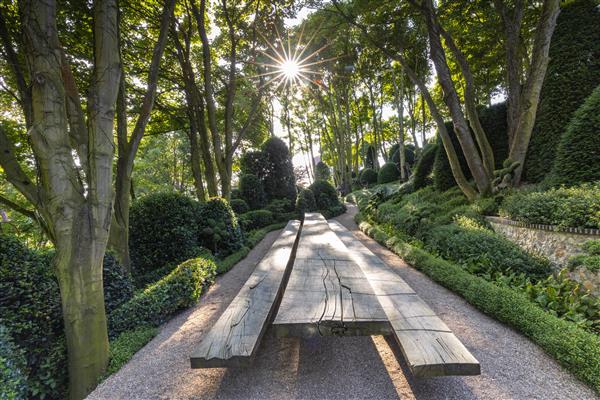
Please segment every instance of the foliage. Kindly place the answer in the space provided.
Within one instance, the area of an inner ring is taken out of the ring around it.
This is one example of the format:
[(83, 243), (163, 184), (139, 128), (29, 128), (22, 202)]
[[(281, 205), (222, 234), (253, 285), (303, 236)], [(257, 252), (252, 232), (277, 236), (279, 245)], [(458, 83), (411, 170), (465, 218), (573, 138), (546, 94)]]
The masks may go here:
[(516, 190), (506, 196), (499, 209), (500, 216), (525, 223), (555, 225), (563, 227), (600, 228), (600, 184), (585, 184), (580, 186), (568, 188), (563, 187), (551, 189), (546, 191), (537, 191), (540, 189), (526, 190)]
[[(553, 184), (575, 185), (586, 182), (600, 181), (600, 141), (599, 137), (600, 117), (600, 84), (592, 93), (574, 114), (560, 140), (550, 180)], [(598, 55), (600, 58), (600, 45)]]
[(103, 268), (103, 280), (105, 307), (108, 315), (121, 304), (133, 297), (134, 287), (132, 279), (130, 275), (123, 266), (120, 265), (112, 254), (107, 253), (104, 257)]
[(67, 378), (65, 341), (60, 296), (57, 281), (50, 267), (50, 255), (40, 254), (32, 251), (11, 237), (0, 235), (0, 324), (6, 327), (14, 345), (25, 351), (26, 365), (22, 372), (26, 376), (28, 393), (27, 397), (44, 397), (54, 399), (61, 398), (66, 391)]
[(199, 228), (200, 245), (211, 250), (215, 256), (221, 257), (226, 256), (239, 249), (243, 243), (243, 236), (235, 214), (225, 199), (221, 198), (213, 198), (202, 205), (197, 216), (196, 223)]
[(372, 144), (368, 144), (366, 149), (365, 166), (365, 170), (368, 169), (374, 170), (376, 167), (377, 150), (376, 149)]
[(569, 263), (569, 268), (572, 269), (579, 267), (582, 267), (592, 272), (596, 272), (600, 271), (600, 240), (589, 240), (584, 243), (582, 247), (583, 253), (574, 256), (570, 258)]
[(151, 340), (155, 337), (158, 331), (155, 327), (143, 325), (128, 331), (123, 332), (115, 339), (110, 342), (110, 353), (109, 364), (107, 368), (106, 375), (110, 375), (120, 370), (122, 366), (126, 364), (133, 356), (138, 351), (143, 347)]
[(197, 216), (200, 204), (187, 196), (177, 193), (156, 193), (145, 196), (132, 204), (130, 215), (130, 250), (134, 275), (141, 275), (162, 267), (168, 263), (177, 263), (195, 256), (199, 253)]
[(392, 162), (388, 162), (381, 167), (378, 173), (377, 183), (382, 184), (392, 182), (398, 180), (400, 177), (400, 172), (396, 164)]
[(263, 180), (264, 188), (268, 200), (288, 198), (290, 202), (295, 203), (296, 197), (296, 185), (294, 171), (290, 153), (285, 143), (280, 139), (276, 137), (272, 137), (263, 144), (262, 150), (266, 155), (268, 162), (268, 171)]
[(264, 151), (257, 150), (245, 152), (240, 159), (240, 171), (242, 175), (253, 175), (257, 177), (262, 180), (266, 175), (268, 173), (269, 163), (267, 155)]
[(314, 194), (311, 189), (301, 189), (298, 194), (296, 202), (296, 210), (301, 216), (307, 212), (313, 212), (317, 210), (317, 206)]
[(330, 218), (341, 214), (346, 211), (344, 205), (340, 202), (335, 189), (332, 184), (326, 181), (316, 181), (308, 188), (313, 192), (315, 199), (317, 208), (319, 212), (325, 216), (325, 218)]
[(272, 201), (264, 208), (269, 211), (272, 212), (274, 220), (278, 221), (287, 220), (294, 216), (293, 212), (295, 208), (295, 203), (292, 203), (289, 199), (285, 198), (283, 199), (276, 199)]
[(249, 174), (241, 175), (239, 187), (240, 192), (240, 196), (248, 205), (250, 209), (258, 209), (264, 207), (266, 203), (267, 199), (266, 194), (265, 194), (262, 181), (259, 179), (257, 175)]
[(328, 165), (322, 161), (320, 161), (316, 164), (315, 169), (315, 180), (321, 180), (330, 181), (331, 179), (331, 171)]
[(377, 173), (374, 169), (370, 168), (364, 168), (359, 174), (359, 181), (362, 186), (368, 186), (373, 185), (377, 183), (378, 174)]
[[(411, 169), (414, 164), (416, 159), (415, 150), (415, 146), (412, 144), (405, 144), (404, 149), (405, 157), (405, 161), (406, 165)], [(394, 144), (390, 149), (388, 153), (388, 157), (389, 161), (395, 163), (398, 168), (400, 168), (400, 159), (399, 144)]]
[(243, 214), (239, 216), (240, 223), (244, 231), (246, 232), (264, 227), (272, 224), (274, 220), (272, 212), (268, 210), (264, 209), (258, 210), (253, 210)]
[(485, 313), (515, 328), (540, 346), (566, 368), (597, 391), (600, 391), (600, 336), (588, 332), (571, 322), (558, 318), (530, 301), (527, 295), (504, 285), (498, 285), (471, 274), (459, 266), (434, 256), (396, 237), (390, 237), (380, 229), (363, 221), (360, 227), (371, 236), (376, 238), (413, 266), (426, 274), (437, 282), (462, 296), (470, 303)]
[[(538, 110), (525, 165), (526, 180), (532, 182), (539, 182), (548, 174), (561, 140), (574, 113), (600, 82), (600, 11), (596, 0), (575, 0), (562, 6), (551, 42), (549, 55), (550, 59), (540, 98)], [(591, 165), (581, 163), (586, 168)], [(594, 131), (587, 131), (591, 136)]]
[(549, 261), (541, 258), (531, 255), (510, 241), (490, 230), (476, 226), (460, 226), (456, 224), (435, 226), (427, 235), (426, 248), (444, 258), (458, 263), (474, 274), (490, 273), (490, 271), (503, 272), (508, 270), (518, 273), (523, 272), (530, 276), (538, 277), (547, 276), (550, 271)]
[(27, 388), (27, 382), (25, 374), (26, 361), (22, 351), (13, 343), (5, 326), (0, 325), (0, 398), (8, 400), (18, 400), (26, 398)]
[(413, 177), (413, 181), (414, 189), (417, 190), (425, 187), (432, 183), (429, 177), (433, 169), (434, 163), (438, 149), (439, 144), (427, 144), (423, 149), (419, 158), (415, 166)]
[(196, 302), (203, 290), (213, 282), (217, 267), (213, 261), (203, 258), (195, 258), (183, 262), (169, 274), (159, 281), (136, 293), (134, 297), (117, 308), (109, 317), (109, 333), (113, 338), (126, 331), (134, 329), (142, 325), (158, 326), (178, 311), (187, 308)]
[(250, 209), (246, 201), (242, 199), (238, 198), (237, 199), (233, 199), (230, 201), (230, 205), (234, 212), (239, 215), (246, 212)]

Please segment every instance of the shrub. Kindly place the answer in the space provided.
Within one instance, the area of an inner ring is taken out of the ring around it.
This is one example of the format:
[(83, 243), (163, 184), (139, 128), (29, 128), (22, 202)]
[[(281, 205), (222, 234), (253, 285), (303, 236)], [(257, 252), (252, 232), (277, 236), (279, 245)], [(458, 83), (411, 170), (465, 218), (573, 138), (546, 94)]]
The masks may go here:
[(255, 175), (247, 174), (240, 177), (240, 196), (248, 205), (250, 209), (258, 209), (264, 207), (266, 203), (267, 199), (263, 186), (262, 181)]
[(359, 174), (359, 181), (361, 185), (365, 186), (369, 186), (377, 183), (378, 174), (377, 173), (374, 169), (370, 168), (364, 168)]
[(200, 243), (203, 247), (210, 249), (214, 255), (221, 257), (226, 256), (234, 251), (238, 250), (243, 244), (243, 236), (235, 214), (225, 199), (221, 198), (212, 198), (202, 205), (196, 219), (196, 224), (200, 227), (199, 231)]
[(331, 179), (331, 171), (328, 165), (323, 162), (324, 161), (318, 161), (320, 162), (316, 164), (315, 169), (315, 180), (321, 180), (330, 181)]
[(245, 200), (241, 199), (233, 199), (230, 201), (230, 205), (234, 212), (239, 215), (249, 211), (249, 207)]
[(331, 218), (345, 212), (345, 206), (340, 202), (335, 189), (331, 183), (324, 181), (316, 181), (308, 188), (313, 192), (315, 199), (318, 211), (323, 214), (325, 218)]
[(123, 303), (133, 297), (134, 287), (132, 279), (129, 273), (117, 261), (113, 255), (108, 253), (104, 255), (103, 270), (103, 280), (105, 307), (107, 315)]
[(12, 341), (5, 326), (0, 325), (0, 398), (5, 399), (23, 399), (27, 398), (27, 383), (25, 373), (26, 365), (26, 361), (22, 351)]
[(301, 189), (298, 194), (296, 204), (296, 210), (301, 216), (307, 212), (313, 212), (317, 210), (316, 200), (313, 192), (309, 189)]
[(287, 147), (281, 139), (273, 137), (263, 143), (262, 150), (266, 155), (268, 162), (268, 171), (263, 180), (264, 189), (269, 200), (286, 198), (294, 205), (296, 198), (296, 183), (291, 156)]
[(377, 156), (377, 152), (374, 146), (368, 143), (367, 142), (364, 148), (365, 158), (365, 169), (375, 169), (376, 167)]
[(250, 211), (244, 214), (240, 215), (240, 222), (243, 228), (246, 232), (264, 227), (273, 223), (273, 213), (268, 210), (263, 209), (257, 210)]
[(473, 273), (479, 274), (491, 271), (503, 272), (509, 270), (516, 272), (522, 272), (535, 277), (547, 276), (550, 271), (549, 261), (539, 258), (528, 253), (515, 244), (490, 230), (475, 226), (467, 227), (451, 224), (434, 227), (428, 234), (426, 241), (427, 248), (438, 254), (443, 258), (456, 262), (466, 268)]
[(427, 144), (423, 149), (421, 153), (420, 157), (416, 163), (413, 175), (413, 185), (415, 190), (425, 187), (431, 184), (430, 176), (432, 171), (438, 146), (437, 144)]
[(269, 169), (269, 163), (267, 155), (265, 152), (259, 150), (257, 151), (250, 151), (243, 154), (240, 160), (240, 167), (241, 175), (253, 175), (262, 181), (268, 173)]
[(142, 325), (158, 326), (178, 311), (186, 308), (195, 303), (204, 289), (214, 281), (217, 267), (213, 261), (202, 258), (194, 258), (182, 263), (161, 280), (139, 292), (131, 299), (120, 306), (109, 316), (109, 333), (113, 338), (123, 332), (134, 329)]
[(600, 271), (600, 240), (590, 240), (585, 242), (582, 246), (583, 253), (572, 257), (569, 260), (569, 268), (572, 269), (579, 267), (582, 267), (590, 271), (595, 272)]
[(198, 255), (198, 233), (197, 216), (200, 204), (187, 196), (177, 193), (157, 193), (148, 195), (136, 201), (132, 205), (130, 215), (130, 250), (134, 274), (140, 275), (161, 267), (168, 263), (177, 263)]
[(600, 11), (595, 0), (578, 0), (562, 4), (550, 45), (549, 55), (550, 59), (541, 92), (539, 105), (525, 164), (525, 179), (530, 182), (540, 182), (547, 174), (555, 159), (560, 142), (574, 113), (591, 93), (594, 88), (600, 84)]
[[(600, 181), (600, 84), (574, 114), (560, 140), (550, 181), (555, 184), (562, 184), (571, 186), (587, 182)], [(600, 57), (600, 48), (598, 56)]]
[(555, 225), (565, 227), (600, 228), (600, 184), (591, 185), (585, 184), (578, 187), (566, 188), (562, 187), (544, 191), (538, 191), (518, 190), (505, 197), (498, 212), (501, 216), (526, 223)]
[(239, 188), (233, 188), (231, 191), (231, 196), (230, 196), (232, 200), (235, 199), (241, 199), (241, 194)]
[(382, 242), (402, 258), (437, 282), (460, 295), (481, 311), (515, 328), (540, 346), (566, 368), (597, 391), (600, 391), (600, 336), (587, 332), (571, 322), (563, 320), (545, 311), (530, 301), (526, 295), (508, 287), (499, 286), (471, 274), (455, 264), (436, 257), (397, 238), (391, 238), (379, 229), (364, 222), (359, 227), (371, 236), (378, 236), (378, 242)]
[(150, 326), (141, 326), (132, 330), (123, 332), (114, 340), (110, 342), (110, 355), (109, 364), (106, 372), (106, 376), (110, 375), (120, 370), (122, 366), (128, 362), (134, 354), (147, 344), (151, 340), (157, 335), (157, 328)]
[(275, 219), (279, 219), (282, 216), (294, 210), (294, 203), (290, 202), (290, 200), (286, 198), (287, 199), (276, 199), (272, 201), (264, 208), (272, 212)]
[(66, 392), (67, 376), (65, 341), (59, 288), (50, 266), (51, 255), (42, 255), (29, 249), (10, 236), (0, 235), (0, 325), (5, 325), (14, 345), (24, 351), (26, 366), (21, 370), (27, 381), (28, 398), (46, 397), (53, 399), (62, 398)]
[(397, 166), (392, 162), (388, 162), (382, 166), (378, 173), (377, 183), (382, 184), (391, 182), (396, 181), (400, 178), (400, 172)]

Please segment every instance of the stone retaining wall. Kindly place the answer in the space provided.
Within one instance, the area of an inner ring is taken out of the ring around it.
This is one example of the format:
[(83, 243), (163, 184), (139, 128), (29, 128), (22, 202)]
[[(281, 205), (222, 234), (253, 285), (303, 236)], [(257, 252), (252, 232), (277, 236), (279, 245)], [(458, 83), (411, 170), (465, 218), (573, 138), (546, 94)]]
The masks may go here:
[[(600, 230), (594, 229), (563, 228), (546, 225), (532, 225), (497, 217), (486, 217), (494, 230), (525, 249), (533, 253), (542, 255), (548, 258), (557, 271), (567, 266), (570, 257), (582, 253), (581, 246), (586, 241), (600, 238)], [(581, 282), (583, 286), (589, 289), (596, 295), (600, 294), (600, 273), (594, 273), (584, 268), (578, 268), (570, 272), (571, 278)]]

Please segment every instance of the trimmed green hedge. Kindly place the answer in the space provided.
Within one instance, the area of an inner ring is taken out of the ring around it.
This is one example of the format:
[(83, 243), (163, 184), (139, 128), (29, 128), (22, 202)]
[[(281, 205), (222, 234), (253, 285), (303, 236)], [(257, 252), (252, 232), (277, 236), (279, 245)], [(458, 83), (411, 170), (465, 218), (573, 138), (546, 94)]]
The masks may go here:
[(439, 144), (427, 144), (423, 149), (419, 158), (416, 163), (413, 175), (413, 185), (415, 190), (425, 187), (431, 184), (430, 176), (432, 172), (434, 163), (438, 149)]
[(600, 393), (600, 336), (588, 332), (567, 321), (558, 318), (543, 310), (530, 301), (525, 295), (507, 287), (498, 286), (472, 274), (455, 264), (436, 257), (397, 238), (391, 238), (380, 229), (362, 221), (360, 228), (379, 242), (384, 244), (410, 264), (430, 277), (435, 281), (460, 295), (483, 312), (515, 328), (540, 346), (573, 374)]
[(246, 202), (250, 209), (260, 209), (266, 205), (267, 199), (261, 179), (255, 175), (251, 174), (246, 174), (241, 176), (239, 185), (240, 197)]
[(377, 183), (378, 174), (377, 173), (374, 169), (370, 168), (364, 168), (359, 174), (359, 183), (363, 186), (369, 186)]
[(315, 198), (318, 211), (327, 219), (337, 216), (345, 212), (345, 206), (341, 203), (336, 191), (332, 184), (326, 181), (316, 181), (308, 187), (313, 193)]
[(587, 182), (600, 181), (600, 84), (574, 114), (561, 138), (554, 163), (552, 173), (549, 179), (552, 184), (557, 185), (561, 184), (571, 186)]
[(226, 200), (222, 198), (216, 197), (205, 202), (198, 211), (196, 222), (199, 227), (199, 244), (204, 247), (210, 249), (215, 256), (221, 257), (226, 256), (239, 249), (243, 243), (243, 236), (236, 216)]
[(138, 351), (157, 335), (158, 329), (151, 326), (140, 326), (132, 330), (126, 331), (121, 334), (115, 339), (110, 342), (109, 364), (105, 376), (106, 377), (120, 370), (122, 366), (126, 364), (133, 356)]
[(298, 194), (296, 202), (296, 210), (302, 217), (304, 213), (309, 212), (313, 212), (317, 210), (316, 200), (313, 192), (309, 189), (301, 189)]
[[(597, 0), (577, 0), (563, 3), (552, 38), (549, 53), (550, 60), (541, 92), (539, 105), (525, 164), (524, 177), (528, 182), (540, 182), (550, 171), (562, 136), (574, 113), (600, 82), (600, 13)], [(594, 138), (598, 139), (597, 129)]]
[(396, 181), (400, 178), (400, 172), (396, 164), (392, 162), (388, 162), (381, 167), (378, 173), (377, 183), (382, 184), (391, 182)]
[(244, 231), (249, 231), (261, 228), (272, 224), (274, 219), (271, 211), (263, 209), (260, 209), (247, 212), (239, 216), (240, 223)]
[(141, 325), (157, 326), (164, 322), (178, 311), (186, 308), (195, 303), (204, 289), (214, 281), (217, 268), (213, 261), (203, 258), (195, 258), (183, 262), (164, 278), (135, 295), (132, 299), (119, 306), (109, 317), (109, 332), (111, 337), (115, 337), (120, 333), (137, 328)]
[(242, 199), (238, 198), (239, 199), (233, 198), (230, 201), (230, 205), (233, 210), (237, 215), (242, 214), (246, 212), (250, 209), (246, 201)]
[(503, 217), (526, 223), (537, 224), (556, 225), (562, 227), (600, 228), (600, 183), (590, 185), (582, 185), (578, 187), (564, 188), (564, 187), (543, 191), (517, 190), (506, 196), (499, 208), (499, 215)]

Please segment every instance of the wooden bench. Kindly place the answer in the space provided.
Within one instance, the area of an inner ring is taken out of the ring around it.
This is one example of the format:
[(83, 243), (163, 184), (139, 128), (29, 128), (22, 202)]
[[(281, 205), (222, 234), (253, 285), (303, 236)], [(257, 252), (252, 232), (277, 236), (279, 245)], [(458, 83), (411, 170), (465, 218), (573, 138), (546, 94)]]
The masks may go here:
[(330, 221), (329, 226), (342, 241), (349, 251), (349, 257), (355, 261), (363, 271), (376, 294), (379, 301), (393, 329), (393, 334), (413, 374), (418, 377), (425, 377), (447, 375), (480, 375), (480, 364), (470, 353), (446, 325), (408, 285), (403, 279), (390, 269), (374, 254), (368, 249), (337, 221)]
[(293, 266), (279, 309), (273, 323), (276, 334), (280, 337), (288, 336), (311, 337), (323, 335), (335, 335), (346, 336), (390, 334), (391, 330), (388, 319), (363, 271), (349, 255), (346, 247), (328, 226), (327, 221), (318, 213), (306, 213)]
[(287, 279), (297, 243), (298, 234), (300, 227), (300, 221), (290, 221), (269, 251), (256, 267), (254, 271), (240, 291), (215, 324), (203, 338), (198, 347), (191, 357), (191, 368), (234, 367), (248, 366), (254, 357), (261, 340), (276, 308)]

